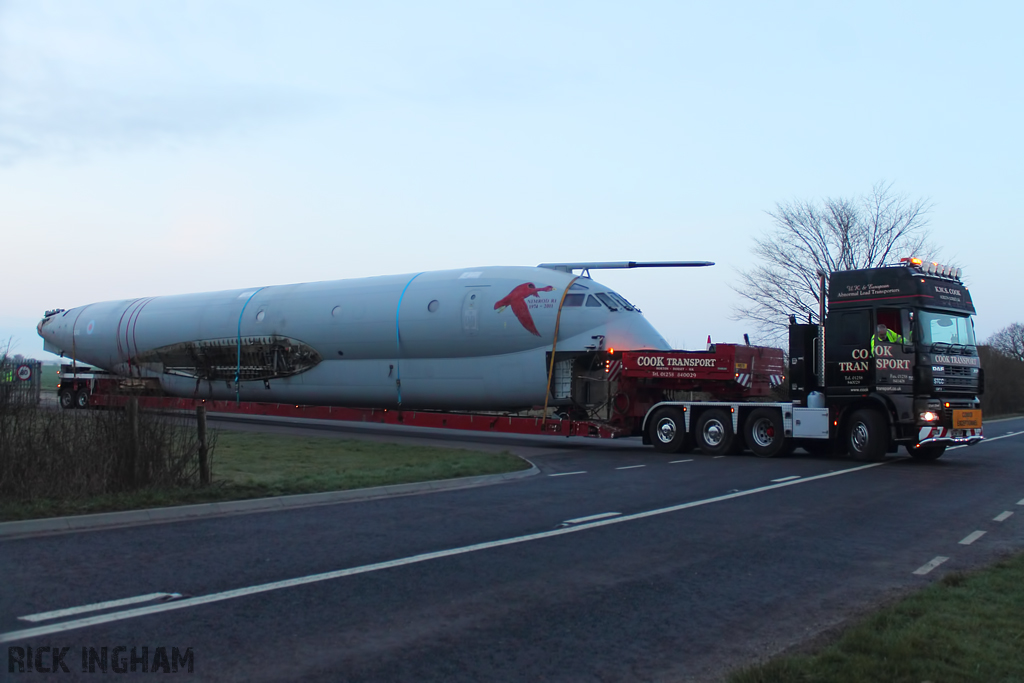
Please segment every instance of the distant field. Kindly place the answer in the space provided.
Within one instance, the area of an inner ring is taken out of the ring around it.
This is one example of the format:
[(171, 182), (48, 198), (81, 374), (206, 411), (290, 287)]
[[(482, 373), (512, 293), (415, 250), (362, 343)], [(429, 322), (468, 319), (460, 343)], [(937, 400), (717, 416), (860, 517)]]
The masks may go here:
[(60, 368), (60, 364), (52, 364), (44, 363), (42, 366), (41, 390), (46, 391), (56, 391), (60, 381), (58, 372)]

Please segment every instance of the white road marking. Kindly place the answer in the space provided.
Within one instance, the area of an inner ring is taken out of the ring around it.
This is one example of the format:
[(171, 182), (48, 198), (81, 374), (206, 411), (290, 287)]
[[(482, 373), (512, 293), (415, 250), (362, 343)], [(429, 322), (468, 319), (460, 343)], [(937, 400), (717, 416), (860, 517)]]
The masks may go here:
[(986, 534), (986, 531), (974, 531), (959, 542), (960, 544), (965, 545), (969, 545), (971, 544)]
[(713, 456), (713, 459), (716, 459), (726, 457), (722, 455), (718, 455), (720, 456)]
[(617, 470), (623, 470), (646, 467), (645, 466), (647, 465), (639, 464), (641, 465), (625, 466), (614, 468)]
[(913, 574), (922, 576), (926, 575), (934, 569), (949, 559), (948, 557), (941, 556), (937, 556), (924, 565), (915, 570)]
[(579, 518), (567, 520), (563, 523), (568, 524), (577, 524), (611, 517), (615, 517), (621, 515), (621, 512), (608, 512)]
[[(1008, 438), (1022, 434), (1024, 434), (1024, 431), (1020, 431), (1018, 432), (1014, 432), (999, 436), (991, 437), (985, 437), (978, 445), (997, 440)], [(960, 445), (947, 448), (947, 450), (953, 450), (961, 448), (965, 448), (968, 446), (966, 445)]]
[(1024, 431), (1018, 431), (999, 436), (991, 437), (987, 437), (980, 443), (984, 443), (997, 440), (1008, 438), (1022, 434), (1024, 434)]
[(1014, 514), (1012, 511), (1004, 511), (994, 518), (993, 517), (993, 521), (1000, 522), (1004, 521)]
[(174, 593), (153, 593), (144, 595), (128, 598), (97, 603), (17, 617), (21, 620), (35, 622), (59, 618), (94, 611), (102, 610), (161, 599), (169, 599), (180, 598), (182, 594)]
[(1022, 506), (1020, 505), (1024, 505), (1024, 499), (1020, 499), (1022, 500), (1018, 501), (1017, 505)]
[(669, 461), (669, 464), (673, 464), (691, 462), (694, 460), (692, 459), (684, 459), (686, 460)]
[(800, 476), (794, 475), (793, 476), (789, 476), (777, 479), (770, 480), (774, 483), (777, 483), (794, 480), (802, 478)]
[(638, 520), (757, 494), (886, 465), (889, 462), (878, 462), (833, 472), (666, 507), (542, 532), (416, 555), (399, 559), (262, 584), (178, 600), (17, 631), (0, 633), (0, 643), (12, 642), (33, 637), (62, 632), (149, 615), (213, 603), (350, 576), (388, 569), (495, 548), (535, 541), (620, 523)]
[(587, 471), (576, 471), (574, 472), (569, 472), (550, 474), (547, 476), (552, 477), (567, 476), (581, 474), (585, 474)]

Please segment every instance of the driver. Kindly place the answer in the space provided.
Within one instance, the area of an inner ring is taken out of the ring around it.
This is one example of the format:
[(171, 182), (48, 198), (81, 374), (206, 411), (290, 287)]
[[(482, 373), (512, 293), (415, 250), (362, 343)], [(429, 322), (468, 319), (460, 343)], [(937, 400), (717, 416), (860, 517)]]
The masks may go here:
[(876, 341), (879, 343), (904, 343), (904, 338), (900, 335), (893, 331), (888, 329), (885, 324), (879, 323), (876, 327), (876, 333), (871, 337), (870, 348), (871, 355), (874, 356), (874, 352)]

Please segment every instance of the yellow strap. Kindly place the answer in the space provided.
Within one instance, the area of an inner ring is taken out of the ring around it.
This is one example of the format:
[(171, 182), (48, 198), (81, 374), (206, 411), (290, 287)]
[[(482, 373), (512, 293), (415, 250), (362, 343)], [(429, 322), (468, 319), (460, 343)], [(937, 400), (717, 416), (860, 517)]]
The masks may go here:
[(549, 369), (542, 422), (542, 429), (546, 422), (547, 416), (546, 412), (550, 395), (550, 389), (555, 361), (555, 354), (560, 323), (560, 317), (565, 298), (571, 287), (580, 276), (575, 276), (565, 289), (560, 300), (556, 318), (550, 364)]

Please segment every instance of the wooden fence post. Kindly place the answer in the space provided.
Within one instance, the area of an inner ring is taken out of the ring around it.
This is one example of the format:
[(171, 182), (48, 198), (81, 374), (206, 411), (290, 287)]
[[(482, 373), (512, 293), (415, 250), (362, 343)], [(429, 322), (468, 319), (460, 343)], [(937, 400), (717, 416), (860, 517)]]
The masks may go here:
[(198, 440), (199, 444), (198, 449), (200, 484), (204, 486), (210, 484), (210, 472), (208, 455), (206, 410), (205, 406), (200, 405), (196, 408), (198, 432)]
[(138, 401), (137, 397), (130, 397), (127, 404), (128, 416), (130, 425), (131, 439), (129, 452), (130, 462), (128, 469), (131, 479), (131, 486), (137, 486), (141, 483), (149, 483), (141, 481), (142, 475), (140, 459), (139, 428), (139, 422)]

